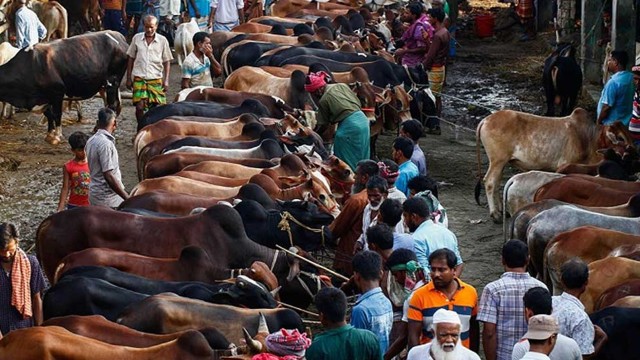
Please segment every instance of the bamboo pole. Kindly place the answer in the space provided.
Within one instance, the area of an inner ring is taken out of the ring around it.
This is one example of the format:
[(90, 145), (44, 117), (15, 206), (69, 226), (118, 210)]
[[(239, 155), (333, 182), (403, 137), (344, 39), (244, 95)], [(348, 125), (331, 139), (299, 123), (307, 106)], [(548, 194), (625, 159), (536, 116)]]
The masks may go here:
[(346, 277), (328, 268), (318, 264), (297, 254), (292, 252), (285, 248), (279, 245), (276, 245), (276, 249), (277, 248), (282, 251), (308, 263), (337, 277), (345, 281), (349, 281), (349, 278)]
[(299, 311), (312, 316), (319, 317), (319, 314), (314, 313), (310, 311), (303, 309), (297, 307), (289, 304), (278, 301), (277, 302), (278, 304), (295, 310)]

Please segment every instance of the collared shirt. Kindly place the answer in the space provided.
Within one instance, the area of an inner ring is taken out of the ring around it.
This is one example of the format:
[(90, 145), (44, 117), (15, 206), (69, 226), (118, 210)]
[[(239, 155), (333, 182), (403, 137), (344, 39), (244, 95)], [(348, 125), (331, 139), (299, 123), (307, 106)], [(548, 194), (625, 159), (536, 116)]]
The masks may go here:
[(427, 175), (427, 171), (426, 158), (423, 151), (417, 143), (415, 143), (414, 146), (414, 150), (411, 158), (411, 162), (415, 164), (419, 170), (419, 174), (422, 175), (426, 176)]
[[(11, 305), (12, 287), (11, 279), (8, 273), (0, 268), (0, 330), (4, 336), (13, 330), (35, 326), (33, 316), (25, 320), (16, 308)], [(42, 292), (45, 287), (45, 283), (43, 273), (38, 261), (34, 255), (27, 255), (31, 267), (30, 288), (32, 295)]]
[(475, 288), (457, 278), (453, 280), (459, 284), (458, 288), (450, 300), (447, 296), (435, 287), (432, 281), (414, 292), (409, 302), (408, 319), (414, 321), (421, 321), (423, 325), (421, 339), (421, 344), (430, 342), (434, 337), (431, 327), (433, 320), (433, 316), (436, 311), (443, 308), (451, 311), (455, 311), (459, 316), (461, 321), (461, 331), (460, 338), (463, 345), (469, 349), (470, 343), (470, 333), (471, 317), (477, 315), (478, 310), (477, 305), (478, 298)]
[(609, 125), (615, 121), (620, 121), (626, 126), (628, 126), (631, 118), (633, 107), (633, 100), (635, 88), (633, 80), (633, 74), (628, 71), (621, 71), (612, 75), (608, 82), (604, 85), (597, 108), (597, 114), (600, 115), (604, 103), (610, 107), (608, 116), (601, 122), (605, 125)]
[(412, 162), (409, 160), (399, 165), (399, 174), (397, 179), (395, 183), (396, 188), (402, 192), (408, 197), (410, 193), (408, 186), (408, 182), (415, 177), (420, 175), (418, 167)]
[(497, 360), (510, 360), (512, 355), (513, 346), (523, 337), (526, 332), (528, 327), (524, 315), (523, 296), (530, 288), (537, 287), (547, 288), (545, 284), (532, 277), (527, 273), (506, 272), (497, 280), (487, 284), (482, 293), (479, 306), (478, 320), (484, 322), (496, 324), (497, 348)]
[(533, 352), (529, 351), (520, 359), (525, 360), (550, 360), (550, 359), (547, 355), (537, 352)]
[(186, 78), (190, 79), (189, 84), (190, 87), (203, 86), (213, 86), (210, 70), (211, 62), (209, 58), (203, 55), (204, 63), (196, 56), (194, 52), (191, 52), (185, 59), (182, 65), (182, 78)]
[(460, 253), (457, 240), (456, 235), (444, 226), (433, 222), (432, 220), (427, 219), (418, 227), (412, 235), (414, 243), (414, 251), (419, 262), (428, 274), (430, 267), (428, 259), (431, 253), (439, 249), (446, 248), (452, 251), (456, 254), (457, 262), (457, 266), (463, 263)]
[(107, 131), (103, 129), (99, 129), (92, 137), (88, 139), (85, 149), (90, 171), (91, 181), (89, 185), (89, 198), (91, 205), (96, 205), (116, 208), (123, 200), (118, 194), (113, 191), (105, 179), (103, 173), (110, 171), (123, 188), (119, 166), (119, 162), (118, 153), (115, 144), (115, 138)]
[(159, 12), (160, 16), (171, 16), (180, 15), (181, 0), (160, 0), (159, 5)]
[(163, 75), (164, 63), (172, 60), (173, 58), (167, 39), (161, 35), (156, 33), (153, 41), (149, 44), (146, 43), (144, 31), (133, 36), (131, 43), (127, 51), (128, 56), (135, 59), (132, 71), (132, 76), (141, 78), (147, 80), (162, 79)]
[(401, 204), (405, 201), (406, 201), (407, 197), (404, 193), (399, 190), (395, 186), (388, 189), (387, 199), (392, 199), (400, 201)]
[(44, 39), (47, 35), (47, 31), (45, 27), (39, 19), (35, 12), (25, 6), (24, 6), (16, 11), (15, 16), (16, 38), (16, 47), (22, 49), (37, 44), (40, 39)]
[(318, 126), (322, 126), (326, 125), (339, 123), (350, 115), (357, 111), (361, 110), (360, 102), (354, 92), (350, 89), (348, 85), (341, 83), (336, 84), (330, 84), (326, 85), (326, 89), (319, 102), (317, 114), (317, 122)]
[[(413, 347), (408, 353), (407, 360), (434, 360), (431, 356), (430, 352), (432, 343), (421, 345)], [(480, 358), (477, 354), (470, 350), (466, 348), (462, 348), (461, 354), (456, 360), (480, 360)]]
[[(552, 351), (549, 355), (550, 360), (582, 360), (582, 355), (578, 344), (572, 339), (561, 334), (558, 334), (556, 343)], [(512, 360), (521, 360), (530, 349), (530, 345), (527, 339), (523, 339), (514, 346), (512, 356)]]
[(312, 345), (306, 350), (305, 357), (308, 360), (336, 360), (340, 359), (359, 360), (382, 360), (382, 356), (378, 339), (371, 331), (355, 328), (350, 325), (346, 325), (339, 328), (328, 330), (314, 336)]
[(360, 296), (356, 302), (352, 310), (350, 324), (356, 328), (364, 329), (372, 331), (377, 337), (380, 345), (381, 356), (387, 351), (389, 344), (389, 336), (393, 323), (393, 311), (391, 302), (383, 293), (381, 287), (376, 288), (368, 291)]
[(564, 292), (559, 296), (553, 296), (553, 311), (552, 315), (557, 319), (560, 329), (560, 333), (573, 339), (577, 342), (583, 355), (591, 354), (595, 351), (593, 343), (595, 335), (595, 329), (588, 315), (586, 314), (584, 305), (577, 298), (570, 294)]
[(215, 21), (221, 23), (231, 23), (239, 20), (238, 10), (244, 8), (244, 0), (211, 0), (211, 8), (215, 9)]

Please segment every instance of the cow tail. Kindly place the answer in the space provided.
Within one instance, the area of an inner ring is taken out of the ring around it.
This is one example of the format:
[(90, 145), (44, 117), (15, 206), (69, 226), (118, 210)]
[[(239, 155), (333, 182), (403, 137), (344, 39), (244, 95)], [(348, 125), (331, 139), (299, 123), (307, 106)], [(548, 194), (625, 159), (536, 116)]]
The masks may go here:
[(58, 10), (61, 12), (63, 23), (64, 24), (62, 38), (68, 38), (68, 14), (66, 10), (62, 5), (58, 4), (60, 6), (57, 6)]
[(56, 284), (60, 278), (63, 273), (65, 272), (64, 270), (66, 266), (66, 264), (63, 260), (56, 268), (55, 270), (53, 279), (52, 284)]
[(144, 141), (147, 133), (147, 130), (143, 129), (141, 129), (138, 133), (134, 139), (134, 152), (136, 156), (139, 156), (139, 154), (142, 150), (146, 144)]
[(502, 212), (503, 220), (503, 233), (505, 237), (505, 241), (509, 240), (507, 237), (507, 229), (508, 225), (506, 220), (507, 216), (506, 217), (507, 209), (507, 202), (509, 189), (512, 185), (513, 184), (512, 177), (507, 182), (504, 187), (503, 194), (503, 214)]
[(40, 246), (39, 244), (43, 241), (48, 228), (49, 228), (51, 220), (47, 218), (39, 225), (37, 230), (36, 231), (35, 253), (40, 261), (42, 262), (42, 257), (39, 250)]
[(483, 119), (478, 125), (476, 132), (476, 147), (477, 161), (478, 167), (477, 180), (474, 192), (475, 199), (477, 204), (481, 206), (479, 198), (481, 190), (483, 173), (482, 170), (482, 166), (480, 150), (480, 134), (484, 121)]

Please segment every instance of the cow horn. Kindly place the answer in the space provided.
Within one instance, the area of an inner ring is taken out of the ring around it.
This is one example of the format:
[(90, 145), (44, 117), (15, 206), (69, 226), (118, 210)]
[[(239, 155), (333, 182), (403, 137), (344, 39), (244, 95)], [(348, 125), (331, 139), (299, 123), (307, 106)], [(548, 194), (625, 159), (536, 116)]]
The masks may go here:
[(267, 323), (263, 313), (261, 311), (260, 314), (258, 330), (258, 333), (267, 334), (269, 334), (269, 331)]
[(279, 286), (270, 292), (273, 297), (275, 298), (280, 290), (281, 288), (281, 286)]
[(246, 328), (243, 327), (243, 332), (245, 340), (246, 343), (252, 353), (256, 353), (257, 354), (262, 352), (262, 347), (263, 345), (259, 341), (252, 339)]
[(307, 156), (312, 157), (313, 157), (316, 150), (315, 144), (314, 144), (311, 149), (307, 155)]

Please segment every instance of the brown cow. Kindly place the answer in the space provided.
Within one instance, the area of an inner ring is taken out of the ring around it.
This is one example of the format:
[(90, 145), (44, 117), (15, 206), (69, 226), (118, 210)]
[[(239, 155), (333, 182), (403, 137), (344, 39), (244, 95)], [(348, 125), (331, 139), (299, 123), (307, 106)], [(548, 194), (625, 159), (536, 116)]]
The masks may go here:
[(617, 257), (623, 257), (638, 261), (640, 261), (640, 240), (638, 243), (630, 245), (624, 245), (617, 248), (612, 251), (608, 256)]
[[(231, 32), (244, 33), (268, 33), (272, 30), (272, 26), (252, 22), (248, 22), (239, 25), (233, 28)], [(287, 35), (293, 35), (293, 29), (286, 29)]]
[[(341, 10), (341, 12), (346, 13), (351, 7), (347, 5), (327, 2), (319, 3), (311, 3), (306, 1), (294, 0), (281, 0), (271, 6), (271, 13), (274, 17), (285, 18), (290, 14), (295, 13), (303, 9), (314, 10)], [(296, 17), (291, 15), (286, 21)]]
[[(640, 191), (640, 183), (633, 184), (639, 190), (624, 191), (599, 184), (588, 179), (571, 176), (564, 177), (555, 179), (541, 186), (536, 192), (534, 196), (534, 201), (539, 201), (545, 199), (554, 199), (574, 204), (586, 206), (596, 206), (600, 207), (607, 206), (614, 206), (624, 204)], [(616, 181), (622, 183), (629, 183), (625, 181)], [(608, 180), (613, 182), (615, 180)]]
[(138, 183), (130, 192), (130, 196), (134, 196), (157, 190), (163, 190), (175, 193), (180, 193), (204, 197), (223, 198), (231, 198), (238, 194), (240, 186), (234, 187), (227, 187), (215, 185), (200, 181), (187, 178), (170, 175), (162, 177), (150, 179), (146, 179)]
[(125, 359), (137, 360), (164, 359), (187, 360), (209, 360), (215, 354), (202, 334), (197, 331), (190, 331), (186, 332), (176, 339), (171, 341), (147, 348), (138, 348), (119, 346), (109, 344), (72, 333), (62, 327), (54, 326), (47, 326), (15, 330), (4, 337), (0, 342), (0, 358), (16, 360), (53, 359), (79, 360), (83, 359), (102, 360)]
[(230, 178), (222, 176), (208, 174), (195, 171), (183, 170), (173, 175), (175, 176), (182, 177), (203, 182), (210, 184), (227, 187), (236, 187), (241, 186), (249, 182), (249, 178)]
[(640, 244), (640, 236), (632, 235), (616, 231), (589, 226), (583, 226), (560, 234), (550, 241), (547, 246), (544, 255), (544, 281), (556, 296), (562, 292), (560, 278), (560, 267), (567, 261), (574, 257), (579, 257), (587, 263), (602, 259), (608, 256), (613, 252), (620, 252), (624, 250), (619, 248), (624, 245), (636, 245)]
[[(628, 129), (618, 122), (608, 126), (596, 126), (586, 110), (577, 107), (570, 116), (559, 118), (543, 117), (510, 110), (502, 110), (488, 116), (479, 123), (476, 132), (476, 142), (479, 173), (481, 173), (481, 164), (480, 143), (482, 143), (489, 159), (489, 167), (484, 178), (485, 187), (491, 216), (496, 223), (501, 221), (502, 204), (497, 199), (497, 192), (504, 166), (509, 163), (523, 170), (539, 170), (554, 171), (560, 166), (567, 163), (593, 163), (599, 159), (598, 149), (607, 148), (616, 143), (632, 144)], [(476, 186), (476, 199), (479, 203), (480, 179)]]
[[(110, 321), (100, 315), (91, 315), (87, 316), (69, 315), (71, 316), (58, 317), (49, 319), (42, 324), (44, 326), (56, 326), (61, 327), (75, 334), (100, 341), (108, 344), (138, 348), (145, 348), (165, 343), (177, 339), (189, 330), (168, 334), (154, 334), (141, 332)], [(226, 349), (232, 346), (218, 331), (212, 328), (205, 328), (198, 331), (203, 333), (209, 342), (209, 345), (214, 349)]]
[(310, 97), (304, 88), (304, 74), (298, 74), (294, 71), (289, 79), (281, 78), (270, 74), (260, 68), (248, 66), (244, 66), (230, 73), (224, 83), (224, 88), (232, 90), (264, 94), (278, 97), (294, 108), (303, 109), (312, 108), (312, 103)]
[(609, 306), (616, 307), (639, 308), (640, 308), (640, 296), (627, 296), (617, 300), (611, 305)]
[[(183, 153), (172, 153), (159, 155), (150, 160), (145, 166), (143, 179), (151, 179), (163, 176), (174, 174), (192, 165), (207, 161), (214, 161), (217, 163), (225, 163), (241, 165), (252, 168), (258, 168), (258, 170), (250, 175), (258, 174), (260, 169), (272, 167), (278, 165), (270, 160), (258, 159), (231, 159), (220, 156), (203, 154)], [(252, 176), (234, 176), (222, 174), (220, 172), (214, 173), (202, 171), (213, 175), (229, 177), (248, 178)], [(222, 170), (228, 166), (220, 164), (216, 167)], [(236, 166), (230, 165), (229, 168), (240, 169)], [(191, 168), (188, 170), (201, 171), (196, 168)]]
[(609, 306), (619, 299), (631, 295), (636, 296), (640, 295), (640, 279), (628, 281), (616, 286), (611, 287), (608, 289), (601, 295), (596, 303), (595, 310), (596, 311)]
[(31, 1), (33, 10), (35, 11), (47, 31), (47, 33), (43, 41), (47, 42), (53, 39), (63, 39), (68, 37), (68, 29), (67, 10), (61, 5), (55, 1), (42, 2), (40, 1)]
[(179, 257), (175, 258), (156, 258), (129, 252), (105, 248), (90, 248), (69, 254), (63, 258), (57, 269), (52, 283), (57, 283), (58, 279), (68, 270), (81, 266), (108, 266), (132, 274), (155, 280), (174, 281), (197, 281), (207, 283), (214, 283), (223, 280), (232, 279), (239, 275), (247, 276), (266, 285), (272, 291), (278, 286), (277, 280), (266, 264), (258, 261), (253, 263), (249, 268), (241, 269), (225, 269), (215, 267), (210, 258), (202, 248), (195, 246), (187, 246), (181, 250)]
[(633, 279), (640, 279), (640, 262), (620, 257), (610, 257), (595, 261), (589, 264), (589, 282), (585, 291), (579, 298), (585, 307), (585, 311), (590, 314), (594, 311), (595, 303), (602, 294), (608, 289)]

